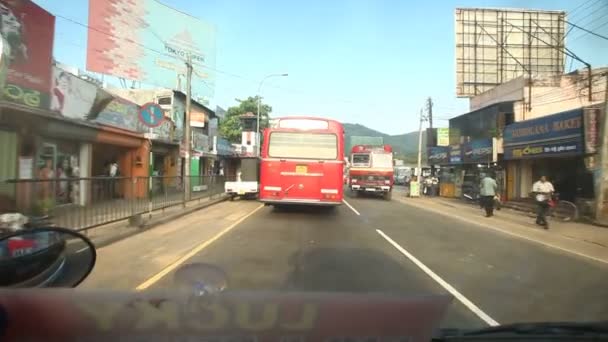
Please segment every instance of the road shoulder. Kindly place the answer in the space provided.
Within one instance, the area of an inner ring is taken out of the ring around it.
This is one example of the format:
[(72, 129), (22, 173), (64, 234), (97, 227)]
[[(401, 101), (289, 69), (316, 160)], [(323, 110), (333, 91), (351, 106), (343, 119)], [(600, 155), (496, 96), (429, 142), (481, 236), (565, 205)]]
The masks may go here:
[(481, 210), (472, 205), (454, 203), (437, 198), (409, 198), (397, 197), (396, 200), (406, 205), (411, 206), (453, 219), (469, 223), (481, 228), (490, 229), (497, 232), (532, 242), (580, 257), (608, 264), (608, 248), (602, 245), (563, 234), (564, 228), (559, 226), (568, 223), (554, 222), (549, 230), (542, 229), (535, 225), (532, 218), (524, 217), (516, 218), (511, 214), (504, 211), (498, 211), (494, 217), (488, 218), (483, 216)]

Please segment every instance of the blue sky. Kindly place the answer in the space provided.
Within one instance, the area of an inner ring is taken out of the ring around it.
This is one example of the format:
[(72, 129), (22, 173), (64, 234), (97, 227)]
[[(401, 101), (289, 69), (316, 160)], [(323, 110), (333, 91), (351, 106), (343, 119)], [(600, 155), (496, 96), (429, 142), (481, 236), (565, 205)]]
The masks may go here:
[[(594, 28), (601, 26), (597, 31), (608, 36), (608, 0), (505, 0), (489, 1), (471, 0), (449, 1), (361, 0), (302, 1), (266, 0), (210, 0), (206, 1), (166, 0), (166, 4), (214, 24), (217, 29), (217, 69), (226, 73), (217, 73), (214, 103), (226, 108), (235, 104), (234, 99), (255, 95), (260, 78), (272, 73), (289, 73), (288, 77), (270, 79), (263, 88), (262, 95), (273, 108), (273, 116), (301, 114), (330, 117), (346, 122), (359, 123), (386, 133), (395, 134), (417, 130), (418, 112), (429, 95), (435, 101), (435, 126), (448, 125), (444, 119), (467, 112), (468, 100), (455, 98), (454, 9), (458, 7), (503, 7), (566, 10), (578, 9), (568, 19), (585, 27)], [(58, 61), (85, 69), (87, 29), (57, 17), (54, 55)], [(583, 59), (595, 66), (608, 66), (608, 41), (574, 30), (568, 38), (568, 46)], [(33, 0), (48, 11), (86, 24), (88, 18), (88, 1)]]

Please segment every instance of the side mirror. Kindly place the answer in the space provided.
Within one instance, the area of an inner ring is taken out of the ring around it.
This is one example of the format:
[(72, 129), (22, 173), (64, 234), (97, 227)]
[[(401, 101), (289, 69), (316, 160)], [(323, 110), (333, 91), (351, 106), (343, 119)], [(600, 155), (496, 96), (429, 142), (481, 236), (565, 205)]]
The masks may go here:
[(81, 234), (69, 229), (59, 228), (38, 228), (21, 230), (14, 233), (0, 235), (0, 288), (63, 287), (75, 287), (85, 279), (93, 269), (96, 259), (96, 252), (93, 243), (87, 238)]

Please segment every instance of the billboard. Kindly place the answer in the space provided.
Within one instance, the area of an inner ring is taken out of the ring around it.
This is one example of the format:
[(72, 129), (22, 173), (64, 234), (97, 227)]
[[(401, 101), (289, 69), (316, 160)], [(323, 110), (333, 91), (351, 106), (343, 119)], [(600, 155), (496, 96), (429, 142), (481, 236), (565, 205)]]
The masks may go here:
[(1, 19), (0, 31), (2, 38), (2, 63), (6, 79), (3, 85), (3, 99), (39, 109), (48, 109), (50, 101), (52, 54), (55, 18), (39, 6), (28, 0), (17, 1), (13, 0), (0, 0), (0, 13)]
[(53, 66), (53, 86), (51, 90), (51, 98), (50, 109), (61, 114), (62, 116), (74, 119), (86, 119), (89, 114), (94, 103), (97, 97), (97, 86), (80, 78), (61, 68)]
[(212, 70), (215, 66), (215, 29), (212, 25), (169, 7), (155, 0), (89, 0), (89, 23), (87, 49), (87, 70), (112, 75), (172, 89), (184, 80), (185, 64), (188, 55), (191, 56), (194, 67), (192, 82), (193, 97), (212, 97), (214, 88), (214, 78)]
[(473, 8), (457, 8), (455, 14), (456, 56), (457, 97), (471, 97), (482, 93), (500, 84), (529, 73), (533, 76), (550, 76), (561, 75), (564, 70), (564, 31), (565, 11), (551, 11)]

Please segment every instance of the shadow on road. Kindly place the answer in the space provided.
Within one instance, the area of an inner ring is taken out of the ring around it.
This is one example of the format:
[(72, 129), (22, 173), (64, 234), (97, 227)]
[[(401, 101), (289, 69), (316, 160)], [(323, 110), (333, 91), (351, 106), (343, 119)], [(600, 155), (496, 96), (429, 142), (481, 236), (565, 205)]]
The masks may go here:
[(331, 216), (336, 215), (337, 211), (337, 207), (333, 206), (324, 206), (290, 205), (286, 205), (282, 206), (280, 205), (276, 205), (272, 208), (274, 213), (298, 213), (312, 215), (326, 215)]
[(304, 291), (371, 292), (418, 294), (429, 294), (429, 288), (425, 281), (413, 274), (409, 278), (407, 271), (396, 261), (384, 254), (369, 249), (349, 248), (317, 248), (293, 254), (288, 261), (293, 270), (288, 274), (285, 286), (287, 290)]

